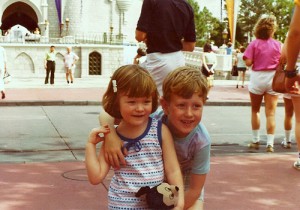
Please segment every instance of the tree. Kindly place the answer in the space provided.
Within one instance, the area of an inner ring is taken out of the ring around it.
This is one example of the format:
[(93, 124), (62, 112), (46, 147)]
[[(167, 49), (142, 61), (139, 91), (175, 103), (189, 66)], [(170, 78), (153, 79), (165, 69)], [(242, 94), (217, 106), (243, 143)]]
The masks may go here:
[(245, 35), (252, 37), (253, 27), (254, 29), (255, 24), (262, 14), (274, 14), (277, 19), (278, 29), (275, 34), (275, 38), (281, 41), (283, 41), (285, 37), (288, 30), (290, 19), (291, 21), (291, 13), (293, 6), (293, 2), (290, 0), (241, 0), (240, 11), (238, 17), (238, 27), (240, 27), (242, 32)]
[(203, 46), (206, 42), (210, 40), (214, 40), (217, 45), (221, 45), (222, 43), (222, 35), (221, 35), (224, 28), (224, 27), (221, 23), (217, 18), (213, 17), (212, 13), (211, 13), (205, 6), (201, 12), (200, 7), (198, 3), (194, 0), (188, 0), (189, 4), (193, 7), (195, 19), (195, 21), (197, 40), (196, 45), (199, 46)]

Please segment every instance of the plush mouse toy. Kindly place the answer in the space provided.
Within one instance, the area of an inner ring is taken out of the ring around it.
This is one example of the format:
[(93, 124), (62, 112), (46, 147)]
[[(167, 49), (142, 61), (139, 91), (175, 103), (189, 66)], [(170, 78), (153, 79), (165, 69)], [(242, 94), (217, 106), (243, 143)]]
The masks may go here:
[(178, 187), (173, 185), (169, 185), (168, 183), (162, 183), (152, 188), (148, 186), (140, 188), (138, 192), (136, 193), (136, 197), (139, 197), (145, 194), (146, 194), (146, 201), (150, 208), (157, 210), (166, 210), (174, 208), (176, 203), (177, 203), (178, 197), (178, 192), (179, 188)]

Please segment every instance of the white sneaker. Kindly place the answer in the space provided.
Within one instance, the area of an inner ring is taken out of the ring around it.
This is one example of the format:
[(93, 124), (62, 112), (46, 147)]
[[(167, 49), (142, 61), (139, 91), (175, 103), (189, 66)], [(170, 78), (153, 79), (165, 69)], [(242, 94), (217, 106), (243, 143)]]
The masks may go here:
[(290, 141), (288, 142), (286, 142), (286, 138), (284, 138), (284, 139), (281, 143), (281, 145), (283, 148), (290, 149), (291, 147), (292, 146)]
[(298, 170), (300, 170), (300, 158), (298, 158), (298, 160), (294, 162), (293, 167)]

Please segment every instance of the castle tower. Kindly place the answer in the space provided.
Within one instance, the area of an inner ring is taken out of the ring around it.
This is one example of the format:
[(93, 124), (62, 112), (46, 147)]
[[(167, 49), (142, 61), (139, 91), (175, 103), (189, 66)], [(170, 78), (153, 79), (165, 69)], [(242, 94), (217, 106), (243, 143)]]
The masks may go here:
[[(65, 6), (63, 9), (64, 11), (63, 15), (66, 29), (66, 34), (64, 35), (75, 35), (81, 33), (82, 29), (83, 8), (84, 2), (83, 0), (82, 0), (64, 0), (66, 1)], [(67, 23), (65, 22), (68, 18), (69, 22), (67, 27)]]

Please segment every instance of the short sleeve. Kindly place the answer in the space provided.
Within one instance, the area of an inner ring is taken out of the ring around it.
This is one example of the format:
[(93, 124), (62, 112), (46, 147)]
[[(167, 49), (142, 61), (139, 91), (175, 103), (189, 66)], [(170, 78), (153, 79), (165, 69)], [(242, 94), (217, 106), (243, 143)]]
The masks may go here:
[(74, 53), (73, 52), (73, 56), (75, 60), (78, 60), (80, 58)]
[(152, 5), (152, 0), (144, 0), (143, 3), (140, 16), (137, 25), (137, 30), (142, 31), (146, 33), (147, 33), (149, 25), (149, 20), (151, 20), (152, 10), (153, 6)]
[(210, 168), (210, 148), (211, 148), (210, 144), (197, 151), (197, 152), (195, 155), (193, 163), (192, 172), (192, 173), (197, 174), (206, 174), (209, 172)]
[(187, 28), (184, 35), (184, 41), (191, 42), (195, 42), (196, 40), (196, 32), (195, 27), (194, 14), (192, 9), (191, 11), (191, 15), (190, 20), (188, 24)]
[(244, 53), (244, 56), (242, 57), (253, 60), (254, 56), (254, 42), (251, 42), (246, 49)]

